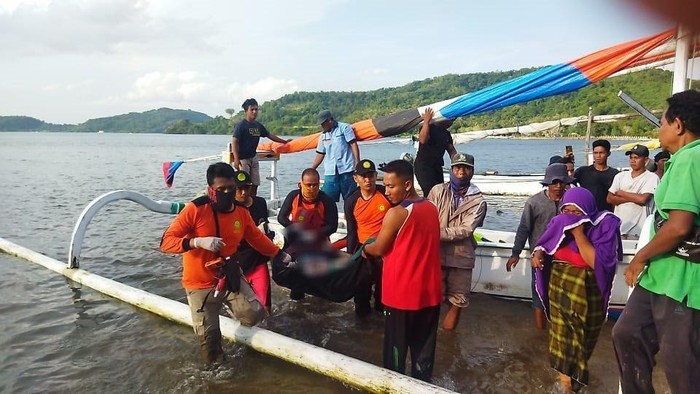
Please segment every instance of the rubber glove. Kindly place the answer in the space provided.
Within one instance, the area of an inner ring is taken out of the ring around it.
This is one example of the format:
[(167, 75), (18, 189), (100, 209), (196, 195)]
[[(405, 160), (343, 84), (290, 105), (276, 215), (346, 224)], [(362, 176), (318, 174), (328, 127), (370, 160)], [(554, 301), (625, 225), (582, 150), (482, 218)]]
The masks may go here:
[(199, 248), (208, 250), (215, 253), (219, 251), (223, 247), (226, 245), (221, 238), (217, 237), (199, 237), (193, 239), (193, 244), (195, 248)]

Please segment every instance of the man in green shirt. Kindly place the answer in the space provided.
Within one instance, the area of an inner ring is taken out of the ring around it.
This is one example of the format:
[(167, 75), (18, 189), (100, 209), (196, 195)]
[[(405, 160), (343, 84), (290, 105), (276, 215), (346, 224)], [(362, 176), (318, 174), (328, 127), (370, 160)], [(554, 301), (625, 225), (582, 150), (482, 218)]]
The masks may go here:
[(700, 92), (690, 90), (673, 95), (668, 101), (668, 107), (662, 117), (658, 135), (663, 149), (673, 154), (665, 166), (665, 174), (656, 191), (655, 200), (657, 215), (650, 242), (636, 254), (625, 271), (625, 281), (630, 286), (637, 285), (631, 294), (623, 313), (613, 329), (613, 343), (621, 376), (621, 388), (624, 393), (653, 393), (652, 376), (655, 354), (661, 351), (664, 370), (672, 393), (700, 393), (700, 262), (700, 247), (698, 243), (700, 220)]

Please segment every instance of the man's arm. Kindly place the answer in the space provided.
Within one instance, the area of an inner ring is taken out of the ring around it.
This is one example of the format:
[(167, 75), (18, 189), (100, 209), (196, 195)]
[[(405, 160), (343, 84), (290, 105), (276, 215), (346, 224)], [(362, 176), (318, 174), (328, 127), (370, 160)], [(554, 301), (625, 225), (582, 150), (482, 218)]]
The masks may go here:
[(421, 144), (426, 144), (429, 140), (430, 137), (429, 132), (430, 126), (430, 122), (433, 116), (433, 110), (429, 107), (425, 109), (425, 110), (422, 116), (423, 124), (419, 133), (418, 139)]
[(269, 139), (275, 142), (285, 144), (291, 141), (292, 140), (286, 140), (279, 137), (275, 135), (270, 133), (268, 136)]
[(287, 227), (292, 224), (292, 222), (289, 217), (292, 211), (292, 203), (296, 195), (299, 195), (294, 191), (288, 194), (280, 209), (277, 217), (278, 221), (283, 227)]
[(451, 160), (456, 153), (457, 153), (456, 149), (453, 144), (448, 144), (446, 148), (448, 154)]
[(482, 200), (476, 208), (470, 212), (469, 212), (465, 221), (461, 226), (449, 226), (440, 230), (440, 241), (455, 241), (467, 239), (473, 236), (474, 230), (483, 224), (483, 220), (486, 214), (487, 206), (486, 201)]
[(194, 247), (191, 242), (192, 238), (186, 237), (192, 233), (194, 226), (193, 220), (194, 204), (188, 203), (181, 213), (175, 217), (175, 218), (163, 234), (160, 245), (161, 252), (176, 254), (186, 252)]
[(338, 213), (335, 202), (329, 196), (322, 192), (322, 202), (324, 205), (324, 226), (320, 230), (320, 234), (325, 237), (328, 237), (337, 231), (338, 223)]
[(634, 193), (621, 190), (616, 193), (616, 197), (617, 196), (628, 201), (628, 202), (632, 202), (638, 205), (642, 206), (646, 205), (651, 198), (653, 198), (653, 193)]
[[(534, 222), (533, 208), (532, 205), (531, 200), (528, 199), (525, 204), (519, 225), (516, 231), (513, 247), (511, 251), (511, 255), (507, 261), (506, 266), (506, 271), (509, 272), (518, 264), (522, 250), (531, 233)], [(530, 249), (534, 247), (534, 245), (530, 245)]]
[(360, 160), (359, 146), (356, 140), (354, 140), (349, 143), (354, 159), (354, 164), (356, 167)]
[(625, 270), (625, 280), (628, 286), (632, 286), (637, 283), (637, 278), (644, 267), (651, 259), (666, 253), (674, 249), (682, 242), (692, 230), (694, 225), (695, 214), (689, 211), (677, 210), (670, 210), (668, 219), (646, 246), (637, 252)]
[(373, 256), (384, 256), (389, 251), (401, 227), (404, 223), (408, 215), (408, 211), (399, 205), (388, 210), (379, 233), (375, 242), (365, 246), (364, 251), (365, 254)]
[(244, 240), (248, 242), (254, 249), (263, 255), (270, 257), (276, 256), (281, 250), (267, 237), (265, 233), (260, 230), (252, 219), (249, 213), (244, 214), (245, 227)]
[(234, 162), (233, 160), (233, 165), (236, 170), (240, 170), (240, 164), (239, 145), (239, 141), (238, 137), (233, 136), (232, 139), (232, 150), (233, 156)]
[(357, 221), (354, 215), (354, 208), (361, 191), (356, 190), (344, 204), (344, 212), (346, 223), (347, 239), (346, 237), (347, 244), (346, 248), (349, 253), (353, 253), (356, 251), (359, 241), (357, 234)]
[(317, 152), (311, 167), (314, 169), (318, 169), (317, 168), (321, 163), (323, 160), (325, 156), (325, 154), (320, 154), (322, 153)]

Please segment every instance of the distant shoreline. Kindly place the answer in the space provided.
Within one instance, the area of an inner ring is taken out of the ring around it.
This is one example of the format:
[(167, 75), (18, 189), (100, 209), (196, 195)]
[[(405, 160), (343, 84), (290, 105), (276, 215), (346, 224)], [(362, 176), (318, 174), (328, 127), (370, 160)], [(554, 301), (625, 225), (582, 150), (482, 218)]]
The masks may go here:
[[(524, 140), (537, 139), (547, 139), (545, 140), (560, 139), (585, 140), (585, 136), (557, 136), (559, 137), (551, 136), (489, 136), (486, 138), (497, 139), (520, 139)], [(655, 139), (655, 137), (639, 136), (591, 136), (591, 142), (598, 139), (615, 140), (635, 140), (646, 141)]]

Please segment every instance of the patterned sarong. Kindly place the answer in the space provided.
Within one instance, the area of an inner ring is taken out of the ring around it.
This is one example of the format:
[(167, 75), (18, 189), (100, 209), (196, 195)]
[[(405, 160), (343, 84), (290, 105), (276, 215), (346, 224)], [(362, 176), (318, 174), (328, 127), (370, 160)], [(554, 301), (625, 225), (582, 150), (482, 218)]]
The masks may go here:
[(549, 333), (549, 340), (550, 362), (552, 367), (561, 373), (572, 377), (572, 387), (588, 384), (589, 375), (587, 362), (591, 355), (595, 346), (602, 326), (605, 320), (605, 314), (602, 307), (603, 301), (592, 270), (580, 268), (554, 260), (549, 285), (549, 295), (551, 312), (551, 323)]

